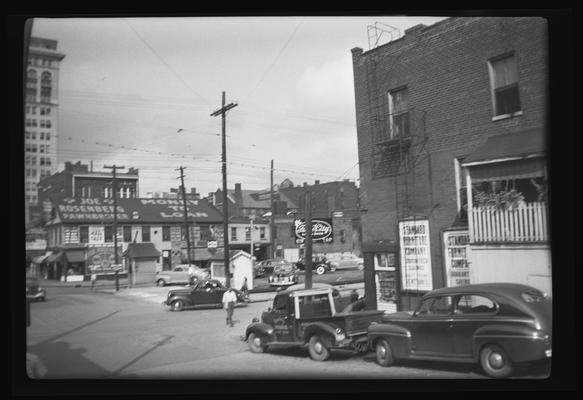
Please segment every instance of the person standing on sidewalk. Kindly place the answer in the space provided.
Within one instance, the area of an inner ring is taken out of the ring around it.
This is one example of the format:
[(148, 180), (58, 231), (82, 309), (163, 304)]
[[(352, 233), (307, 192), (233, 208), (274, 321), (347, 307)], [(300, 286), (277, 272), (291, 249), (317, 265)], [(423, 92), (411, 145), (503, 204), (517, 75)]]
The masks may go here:
[(223, 296), (222, 300), (224, 308), (227, 312), (227, 316), (226, 323), (232, 327), (234, 326), (233, 320), (234, 306), (237, 300), (236, 295), (232, 288), (229, 287)]

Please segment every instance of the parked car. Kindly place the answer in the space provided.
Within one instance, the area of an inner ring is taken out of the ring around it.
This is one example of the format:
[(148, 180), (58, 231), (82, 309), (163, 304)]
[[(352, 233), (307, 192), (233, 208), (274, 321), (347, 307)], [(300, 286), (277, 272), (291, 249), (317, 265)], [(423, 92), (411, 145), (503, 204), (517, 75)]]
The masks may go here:
[(255, 264), (255, 269), (256, 277), (267, 275), (273, 273), (274, 266), (278, 264), (286, 263), (286, 261), (282, 259), (268, 259), (259, 262)]
[[(179, 264), (169, 271), (160, 271), (156, 273), (156, 282), (157, 286), (165, 286), (171, 284), (190, 284), (189, 264)], [(205, 268), (201, 268), (195, 265), (190, 265), (194, 267), (194, 277), (198, 280), (202, 280), (210, 278), (210, 273), (209, 269)]]
[(293, 290), (286, 289), (277, 293), (273, 302), (273, 307), (262, 313), (261, 319), (255, 318), (247, 328), (245, 334), (250, 350), (255, 353), (261, 353), (266, 351), (270, 345), (297, 347), (308, 347), (310, 357), (317, 361), (324, 361), (329, 359), (331, 349), (347, 349), (363, 352), (368, 351), (367, 328), (372, 322), (380, 320), (383, 311), (374, 310), (355, 312), (337, 312), (333, 291), (330, 287)]
[(363, 258), (357, 256), (351, 253), (347, 254), (336, 255), (332, 256), (332, 255), (328, 256), (328, 259), (332, 267), (336, 269), (352, 269), (356, 268), (359, 270), (364, 270), (364, 262)]
[(46, 291), (40, 287), (40, 284), (37, 278), (31, 277), (26, 277), (26, 296), (27, 300), (32, 301), (46, 301)]
[[(332, 265), (324, 256), (314, 256), (312, 259), (312, 269), (316, 274), (321, 275), (327, 272), (332, 272), (336, 270), (336, 267)], [(300, 271), (305, 271), (305, 257), (300, 257), (296, 263), (296, 265)]]
[[(207, 279), (205, 280), (197, 281), (193, 286), (189, 286), (185, 288), (173, 289), (169, 291), (166, 299), (162, 304), (169, 307), (171, 311), (181, 311), (185, 309), (201, 306), (210, 307), (208, 306), (222, 307), (222, 298), (227, 289), (220, 281), (213, 279)], [(249, 303), (249, 299), (242, 293), (239, 290), (233, 289), (237, 297), (237, 305)]]
[(292, 263), (288, 262), (274, 264), (274, 268), (272, 273), (268, 279), (270, 286), (289, 286), (298, 283), (298, 271), (296, 265)]
[(377, 362), (383, 366), (389, 366), (399, 359), (422, 359), (474, 363), (479, 363), (486, 374), (495, 378), (508, 377), (513, 371), (513, 366), (518, 363), (527, 363), (552, 358), (552, 300), (539, 290), (529, 286), (510, 283), (489, 283), (438, 289), (425, 294), (414, 312), (401, 312), (385, 315), (379, 323), (371, 325), (368, 329), (369, 343), (375, 349)]

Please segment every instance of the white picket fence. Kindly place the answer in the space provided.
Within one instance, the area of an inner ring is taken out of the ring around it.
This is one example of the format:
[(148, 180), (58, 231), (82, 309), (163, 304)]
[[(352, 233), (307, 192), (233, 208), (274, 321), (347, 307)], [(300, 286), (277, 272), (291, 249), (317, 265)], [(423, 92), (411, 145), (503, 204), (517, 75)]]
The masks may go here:
[(470, 240), (477, 243), (486, 242), (543, 242), (548, 240), (547, 208), (545, 202), (536, 202), (522, 205), (512, 209), (502, 210), (491, 207), (479, 207), (471, 209), (470, 218)]

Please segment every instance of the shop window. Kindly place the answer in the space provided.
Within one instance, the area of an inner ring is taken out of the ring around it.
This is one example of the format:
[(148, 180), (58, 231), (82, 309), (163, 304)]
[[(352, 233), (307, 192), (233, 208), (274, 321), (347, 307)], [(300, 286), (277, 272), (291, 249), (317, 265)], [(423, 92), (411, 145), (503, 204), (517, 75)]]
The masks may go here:
[(494, 116), (511, 115), (521, 111), (519, 91), (517, 63), (514, 54), (503, 56), (489, 61), (489, 70), (491, 83), (492, 97), (494, 112)]
[(80, 238), (80, 243), (88, 243), (89, 241), (88, 226), (80, 226), (79, 230)]
[(142, 226), (142, 242), (150, 242), (151, 240), (150, 226)]
[(126, 242), (131, 242), (132, 240), (132, 233), (131, 226), (123, 226), (123, 241)]
[(112, 226), (109, 225), (104, 227), (104, 241), (107, 242), (113, 242), (113, 226)]
[(170, 231), (170, 226), (163, 226), (162, 229), (162, 240), (165, 241), (169, 241), (171, 240)]
[(264, 227), (260, 227), (260, 239), (262, 240), (266, 239), (266, 228)]

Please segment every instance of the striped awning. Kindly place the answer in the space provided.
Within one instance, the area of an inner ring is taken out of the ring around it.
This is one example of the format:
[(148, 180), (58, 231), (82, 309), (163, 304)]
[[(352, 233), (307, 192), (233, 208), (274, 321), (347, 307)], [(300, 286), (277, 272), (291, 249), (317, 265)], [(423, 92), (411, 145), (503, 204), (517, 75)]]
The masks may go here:
[(33, 263), (38, 264), (39, 264), (45, 261), (50, 255), (51, 254), (45, 254), (47, 255), (43, 255), (35, 257), (32, 260)]
[(55, 262), (59, 262), (63, 260), (63, 253), (61, 252), (58, 253), (49, 255), (46, 260), (46, 262), (50, 263)]
[(476, 183), (515, 179), (525, 179), (542, 177), (546, 176), (545, 167), (545, 160), (541, 157), (537, 157), (520, 160), (478, 165), (469, 168), (472, 181)]

